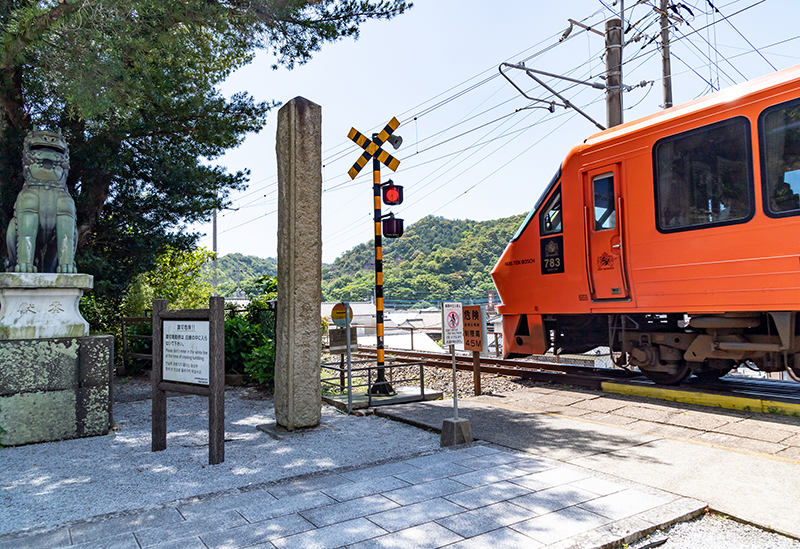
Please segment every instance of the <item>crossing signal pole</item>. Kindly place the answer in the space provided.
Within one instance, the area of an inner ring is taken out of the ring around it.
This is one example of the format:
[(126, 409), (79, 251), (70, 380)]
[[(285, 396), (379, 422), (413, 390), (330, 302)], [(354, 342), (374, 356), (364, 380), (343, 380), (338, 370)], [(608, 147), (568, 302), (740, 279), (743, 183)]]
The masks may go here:
[[(381, 144), (388, 141), (396, 150), (402, 142), (402, 138), (392, 135), (399, 125), (399, 121), (394, 117), (380, 133), (372, 134), (371, 141), (352, 127), (347, 136), (365, 151), (348, 172), (353, 180), (370, 159), (372, 159), (375, 245), (375, 279), (377, 374), (375, 382), (368, 388), (370, 395), (390, 395), (396, 393), (385, 377), (384, 332), (384, 313), (382, 243), (382, 227), (385, 223), (381, 210), (382, 187), (380, 173), (380, 165), (384, 164), (394, 172), (399, 165), (399, 161), (381, 148)], [(399, 232), (387, 232), (387, 237), (396, 237), (402, 235), (402, 219), (390, 217), (393, 222), (390, 226), (395, 227), (399, 224)], [(402, 186), (398, 197), (402, 202)]]

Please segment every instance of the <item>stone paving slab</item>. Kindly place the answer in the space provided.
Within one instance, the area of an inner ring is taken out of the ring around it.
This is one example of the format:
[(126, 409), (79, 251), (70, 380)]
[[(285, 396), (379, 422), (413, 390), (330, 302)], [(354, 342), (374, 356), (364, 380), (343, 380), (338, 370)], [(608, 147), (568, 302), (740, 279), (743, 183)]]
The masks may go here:
[[(350, 549), (399, 548), (544, 547), (579, 539), (603, 541), (579, 547), (609, 547), (623, 539), (702, 511), (705, 504), (548, 459), (483, 443), (472, 444), (426, 456), (359, 470), (344, 471), (231, 493), (222, 493), (203, 500), (66, 526), (43, 535), (12, 534), (0, 537), (0, 549), (40, 547), (139, 549), (246, 548)], [(422, 465), (438, 470), (435, 479), (412, 484), (401, 479)], [(479, 469), (468, 468), (470, 461)]]
[(464, 512), (465, 508), (442, 498), (437, 498), (375, 514), (368, 516), (369, 520), (388, 531), (393, 532), (420, 525), (428, 522)]
[[(748, 411), (702, 408), (680, 404), (639, 402), (638, 397), (602, 396), (613, 404), (597, 406), (597, 399), (587, 399), (572, 406), (582, 413), (569, 416), (549, 412), (549, 405), (540, 401), (540, 391), (525, 389), (506, 394), (459, 400), (460, 415), (470, 420), (472, 431), (477, 439), (579, 466), (582, 470), (620, 477), (643, 485), (677, 493), (694, 501), (706, 501), (713, 510), (800, 539), (800, 511), (796, 505), (800, 492), (800, 451), (798, 433), (800, 422), (797, 418), (766, 415)], [(437, 429), (452, 410), (449, 402), (428, 402), (380, 410), (380, 414), (417, 425)], [(544, 484), (532, 484), (538, 477), (510, 478), (511, 483), (536, 491), (547, 489)], [(590, 412), (581, 407), (588, 403), (595, 408), (609, 407), (610, 413)], [(618, 418), (636, 418), (635, 423), (620, 422)], [(588, 485), (571, 481), (570, 485), (590, 489)], [(611, 524), (608, 531), (617, 532)]]

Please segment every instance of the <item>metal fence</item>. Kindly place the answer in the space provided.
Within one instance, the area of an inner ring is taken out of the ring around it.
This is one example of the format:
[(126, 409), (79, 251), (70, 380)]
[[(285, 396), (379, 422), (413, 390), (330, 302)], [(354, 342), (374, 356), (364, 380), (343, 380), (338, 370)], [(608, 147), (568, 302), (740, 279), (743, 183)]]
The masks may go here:
[[(420, 386), (420, 400), (425, 400), (424, 362), (396, 363), (391, 359), (387, 359), (382, 367), (385, 371), (385, 377), (390, 385), (403, 385)], [(372, 385), (373, 378), (377, 379), (377, 362), (373, 360), (351, 361), (350, 371), (351, 375), (350, 394), (360, 393), (363, 389), (367, 398), (367, 406), (372, 406), (372, 395), (369, 390)], [(348, 391), (347, 374), (347, 366), (343, 358), (339, 361), (331, 361), (322, 363), (320, 368), (334, 373), (329, 377), (321, 377), (321, 384), (331, 393), (341, 395), (347, 395)], [(401, 368), (418, 369), (419, 375), (397, 375), (397, 370)]]

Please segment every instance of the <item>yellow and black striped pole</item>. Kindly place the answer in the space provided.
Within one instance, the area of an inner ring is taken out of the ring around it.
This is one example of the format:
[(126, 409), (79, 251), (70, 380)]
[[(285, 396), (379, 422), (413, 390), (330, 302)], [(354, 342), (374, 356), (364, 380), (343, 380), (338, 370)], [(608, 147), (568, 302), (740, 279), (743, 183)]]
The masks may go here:
[[(385, 377), (384, 356), (383, 279), (382, 254), (382, 218), (381, 211), (382, 187), (380, 179), (380, 164), (382, 163), (393, 171), (397, 171), (400, 161), (381, 148), (400, 124), (394, 116), (380, 133), (372, 133), (372, 141), (352, 127), (347, 137), (365, 150), (347, 173), (353, 180), (365, 166), (371, 157), (373, 161), (373, 185), (375, 240), (375, 273), (376, 327), (377, 349), (377, 376), (376, 380), (369, 389), (369, 395), (385, 395), (396, 394)], [(397, 149), (401, 140), (393, 140), (392, 145)]]
[[(370, 395), (387, 395), (395, 393), (390, 384), (386, 381), (384, 365), (384, 314), (382, 248), (382, 219), (381, 198), (380, 161), (376, 154), (373, 158), (373, 185), (374, 207), (375, 245), (375, 290), (376, 312), (377, 360), (377, 378), (370, 388)], [(373, 143), (377, 140), (379, 134), (373, 134)]]

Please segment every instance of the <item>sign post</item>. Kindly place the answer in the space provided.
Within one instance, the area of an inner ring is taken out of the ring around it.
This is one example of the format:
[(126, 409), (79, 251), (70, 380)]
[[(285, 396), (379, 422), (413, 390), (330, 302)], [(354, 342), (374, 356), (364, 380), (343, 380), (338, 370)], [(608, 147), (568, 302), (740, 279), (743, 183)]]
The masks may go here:
[(487, 348), (485, 327), (486, 323), (486, 316), (484, 306), (463, 306), (464, 318), (464, 349), (472, 351), (473, 357), (474, 393), (477, 397), (482, 394), (481, 387), (480, 358), (480, 354)]
[(348, 414), (352, 412), (352, 391), (351, 362), (351, 330), (350, 326), (353, 314), (352, 309), (347, 301), (335, 305), (332, 310), (331, 315), (331, 319), (336, 325), (345, 330), (346, 346), (347, 374), (348, 408)]
[(224, 298), (216, 296), (210, 298), (209, 309), (167, 310), (167, 300), (153, 300), (153, 356), (151, 377), (153, 394), (152, 401), (152, 431), (151, 452), (165, 450), (167, 445), (166, 392), (171, 391), (207, 396), (209, 400), (209, 464), (214, 465), (224, 462)]
[(463, 312), (462, 303), (442, 302), (442, 325), (443, 345), (449, 346), (452, 358), (454, 418), (445, 419), (443, 423), (440, 446), (448, 446), (472, 442), (473, 438), (469, 420), (458, 418), (457, 371), (456, 365), (455, 344), (464, 344)]

